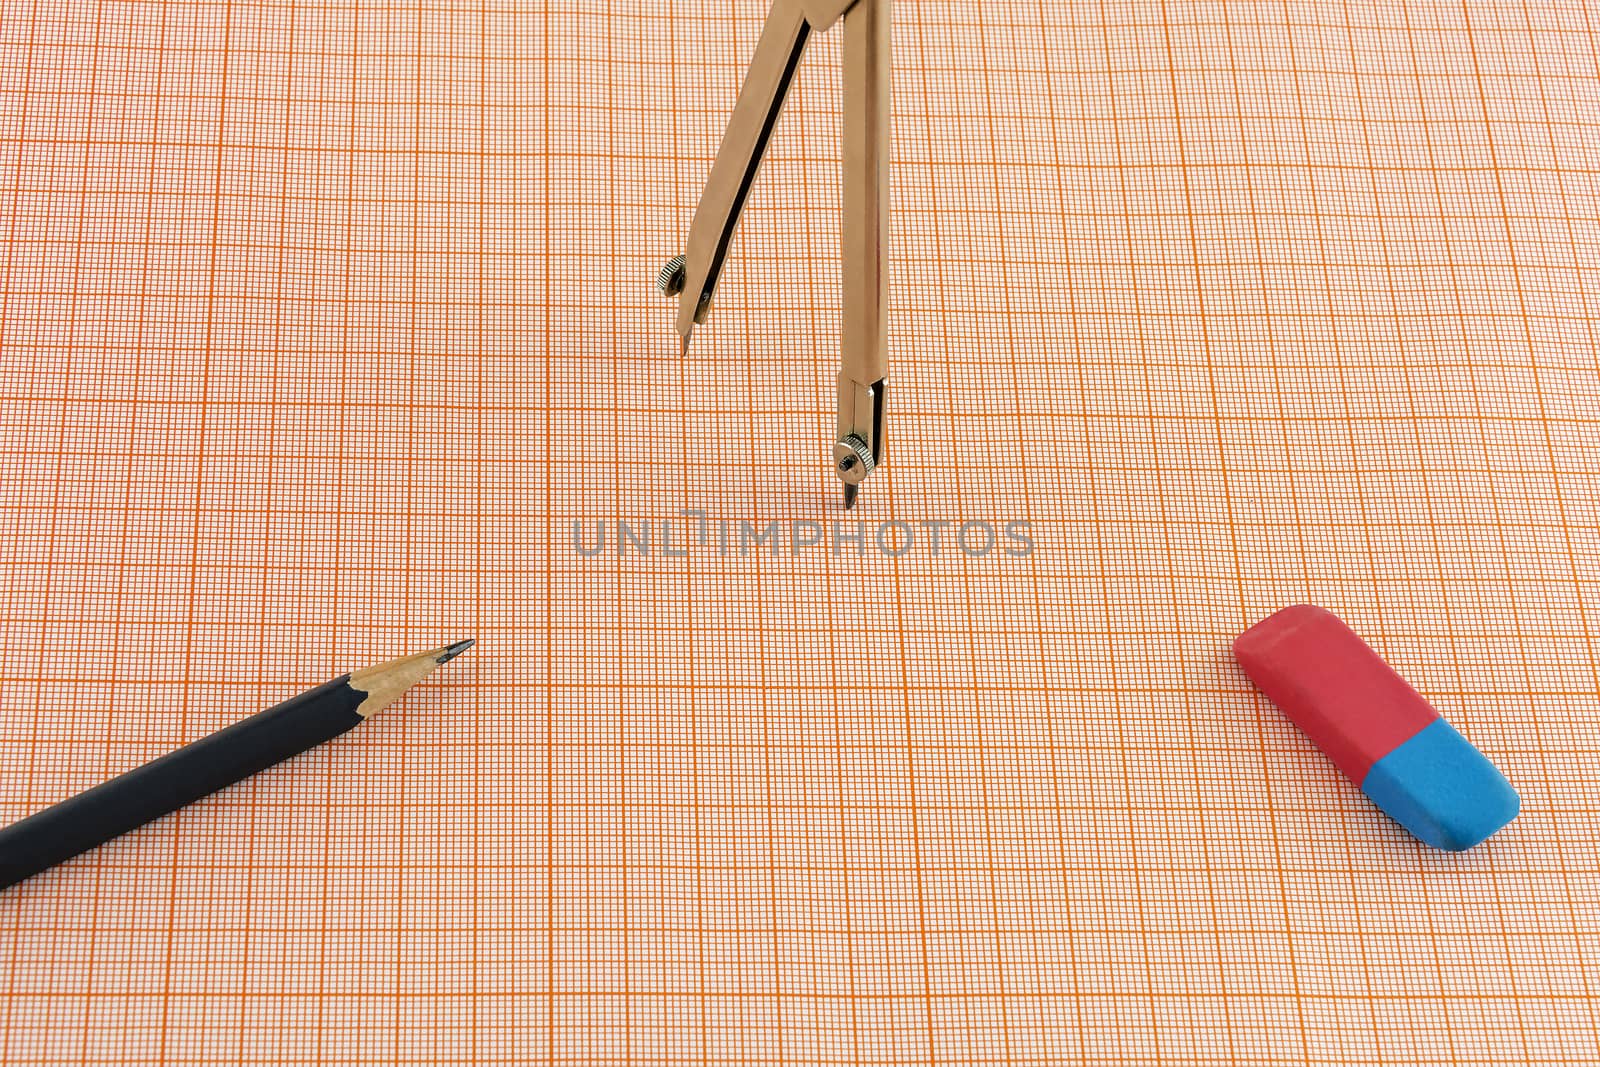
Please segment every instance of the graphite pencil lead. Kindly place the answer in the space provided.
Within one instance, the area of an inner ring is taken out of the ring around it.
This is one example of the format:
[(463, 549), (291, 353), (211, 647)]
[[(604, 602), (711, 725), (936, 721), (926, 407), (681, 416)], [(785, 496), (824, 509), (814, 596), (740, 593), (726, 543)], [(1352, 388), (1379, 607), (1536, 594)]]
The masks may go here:
[(468, 638), (446, 646), (438, 656), (436, 663), (443, 664), (455, 658), (473, 646), (475, 642), (475, 638)]
[(859, 491), (859, 486), (846, 483), (843, 487), (844, 495), (844, 506), (845, 510), (850, 510), (855, 505)]

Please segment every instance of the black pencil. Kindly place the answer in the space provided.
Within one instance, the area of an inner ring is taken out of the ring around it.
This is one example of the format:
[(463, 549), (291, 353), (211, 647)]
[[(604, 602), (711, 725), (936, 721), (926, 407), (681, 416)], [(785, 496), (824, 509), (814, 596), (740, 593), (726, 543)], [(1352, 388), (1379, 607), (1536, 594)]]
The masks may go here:
[(396, 659), (334, 679), (0, 830), (0, 891), (53, 866), (348, 731), (388, 705), (437, 667), (465, 651), (473, 642), (469, 639), (424, 653)]

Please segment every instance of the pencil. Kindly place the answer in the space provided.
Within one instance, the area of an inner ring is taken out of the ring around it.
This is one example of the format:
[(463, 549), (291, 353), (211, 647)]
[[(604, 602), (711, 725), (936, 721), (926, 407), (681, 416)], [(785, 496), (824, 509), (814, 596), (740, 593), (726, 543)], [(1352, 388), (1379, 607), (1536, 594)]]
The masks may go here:
[(10, 886), (350, 730), (390, 704), (439, 665), (453, 659), (473, 644), (470, 639), (422, 653), (399, 658), (336, 678), (0, 830), (0, 891)]

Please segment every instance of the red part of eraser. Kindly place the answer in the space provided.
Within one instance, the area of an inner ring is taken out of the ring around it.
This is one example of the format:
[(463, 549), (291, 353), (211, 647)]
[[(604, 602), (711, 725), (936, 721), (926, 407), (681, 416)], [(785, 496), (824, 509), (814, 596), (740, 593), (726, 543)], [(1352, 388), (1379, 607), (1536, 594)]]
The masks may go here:
[(1375, 763), (1440, 717), (1432, 706), (1354, 632), (1331, 612), (1310, 604), (1287, 606), (1249, 629), (1233, 642), (1235, 656), (1248, 677), (1359, 787)]

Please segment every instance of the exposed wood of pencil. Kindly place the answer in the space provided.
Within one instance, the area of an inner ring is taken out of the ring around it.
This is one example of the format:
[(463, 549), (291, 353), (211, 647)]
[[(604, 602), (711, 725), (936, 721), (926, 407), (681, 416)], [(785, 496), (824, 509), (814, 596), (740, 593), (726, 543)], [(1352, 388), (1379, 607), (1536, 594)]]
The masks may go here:
[(459, 655), (473, 644), (472, 638), (425, 652), (392, 660), (349, 674), (349, 687), (367, 695), (354, 710), (363, 719), (370, 717), (383, 709), (440, 665)]

